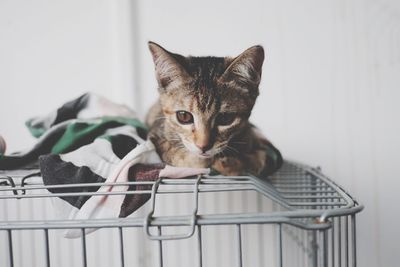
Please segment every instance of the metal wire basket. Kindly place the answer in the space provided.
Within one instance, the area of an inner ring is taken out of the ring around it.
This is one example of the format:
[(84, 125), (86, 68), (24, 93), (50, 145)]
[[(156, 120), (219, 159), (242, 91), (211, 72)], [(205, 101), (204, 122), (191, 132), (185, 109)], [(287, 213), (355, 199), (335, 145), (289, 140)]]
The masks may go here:
[[(44, 186), (37, 174), (31, 174), (33, 170), (23, 170), (8, 172), (0, 171), (0, 205), (4, 205), (0, 218), (0, 266), (7, 266), (33, 266), (99, 266), (189, 266), (263, 266), (357, 266), (356, 239), (356, 214), (363, 209), (346, 191), (325, 176), (317, 169), (300, 164), (286, 161), (281, 169), (272, 176), (262, 180), (251, 176), (230, 177), (224, 176), (201, 176), (182, 179), (163, 179), (145, 183), (151, 186), (151, 190), (132, 191), (131, 194), (148, 194), (152, 197), (145, 208), (126, 218), (102, 219), (82, 221), (65, 219), (61, 220), (51, 211), (51, 199), (77, 194), (65, 193), (54, 194), (47, 192), (48, 186)], [(112, 242), (113, 252), (105, 257), (113, 259), (111, 263), (101, 259), (105, 255), (98, 250), (93, 251), (91, 247), (99, 244), (105, 237), (100, 235), (93, 241), (90, 236), (83, 234), (79, 241), (60, 238), (56, 233), (64, 229), (79, 229), (84, 233), (87, 228), (98, 228), (113, 233), (114, 238)], [(239, 200), (235, 197), (246, 192), (254, 193), (259, 207), (245, 207), (239, 211), (235, 209)], [(184, 204), (191, 210), (186, 213), (177, 212), (177, 207), (168, 207), (171, 199), (181, 196), (185, 196)], [(224, 211), (210, 207), (207, 203), (213, 198), (214, 204), (221, 204), (227, 195), (231, 195), (231, 208)], [(68, 255), (62, 248), (61, 241), (74, 250), (78, 250), (80, 254)], [(189, 255), (186, 263), (178, 264), (178, 258), (185, 257), (186, 250)], [(180, 240), (191, 242), (179, 247), (172, 252)], [(142, 185), (144, 182), (129, 182), (128, 185)], [(221, 239), (218, 233), (223, 232), (228, 235)], [(146, 263), (145, 257), (151, 257), (151, 263)], [(127, 192), (113, 192), (113, 194), (126, 194)], [(215, 195), (222, 196), (216, 202)], [(106, 184), (92, 184), (89, 186), (97, 186)], [(34, 253), (27, 253), (31, 249), (35, 249)], [(255, 226), (257, 231), (250, 231)], [(97, 194), (89, 192), (85, 195)], [(131, 229), (144, 230), (140, 232)]]

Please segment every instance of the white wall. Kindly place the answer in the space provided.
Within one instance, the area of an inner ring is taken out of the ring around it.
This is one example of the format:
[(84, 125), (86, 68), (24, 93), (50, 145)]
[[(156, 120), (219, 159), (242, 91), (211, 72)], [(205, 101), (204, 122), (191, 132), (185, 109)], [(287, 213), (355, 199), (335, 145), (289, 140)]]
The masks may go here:
[(358, 217), (358, 236), (359, 266), (395, 266), (400, 259), (397, 252), (400, 233), (397, 226), (400, 183), (396, 176), (399, 160), (400, 140), (399, 109), (400, 59), (400, 2), (393, 0), (364, 1), (360, 0), (300, 1), (290, 0), (280, 1), (276, 0), (226, 1), (135, 1), (10, 1), (0, 0), (0, 134), (6, 137), (10, 149), (19, 149), (34, 143), (23, 128), (23, 121), (32, 115), (44, 113), (84, 91), (92, 90), (116, 100), (135, 105), (142, 115), (155, 99), (156, 93), (152, 62), (146, 46), (147, 40), (154, 40), (172, 51), (195, 55), (235, 55), (253, 44), (263, 44), (267, 54), (260, 94), (252, 119), (276, 144), (286, 157), (321, 166), (324, 172), (341, 184), (367, 207)]
[(49, 112), (68, 100), (88, 91), (94, 91), (118, 101), (133, 103), (133, 94), (132, 90), (133, 78), (132, 40), (131, 29), (132, 22), (131, 9), (131, 3), (127, 1), (84, 0), (60, 1), (42, 0), (34, 1), (20, 0), (0, 0), (0, 119), (1, 123), (0, 134), (6, 138), (9, 151), (25, 148), (34, 142), (24, 127), (24, 122), (29, 117)]

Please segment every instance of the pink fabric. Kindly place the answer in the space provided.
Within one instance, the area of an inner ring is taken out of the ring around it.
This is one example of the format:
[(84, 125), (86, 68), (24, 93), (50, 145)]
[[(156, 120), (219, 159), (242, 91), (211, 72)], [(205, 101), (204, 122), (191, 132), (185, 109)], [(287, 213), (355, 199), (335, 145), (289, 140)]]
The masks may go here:
[(162, 177), (173, 178), (175, 179), (204, 174), (209, 174), (211, 169), (207, 168), (198, 168), (180, 167), (176, 167), (168, 165), (166, 165), (165, 168), (160, 171), (159, 176)]

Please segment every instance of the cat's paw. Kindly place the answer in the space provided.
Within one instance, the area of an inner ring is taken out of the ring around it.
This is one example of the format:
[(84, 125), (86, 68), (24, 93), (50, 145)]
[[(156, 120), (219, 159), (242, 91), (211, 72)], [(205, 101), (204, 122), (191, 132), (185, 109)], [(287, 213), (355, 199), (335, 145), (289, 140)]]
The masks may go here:
[(215, 160), (212, 166), (213, 168), (223, 175), (230, 176), (235, 176), (242, 175), (244, 171), (243, 166), (243, 164), (239, 159), (231, 157), (222, 157)]

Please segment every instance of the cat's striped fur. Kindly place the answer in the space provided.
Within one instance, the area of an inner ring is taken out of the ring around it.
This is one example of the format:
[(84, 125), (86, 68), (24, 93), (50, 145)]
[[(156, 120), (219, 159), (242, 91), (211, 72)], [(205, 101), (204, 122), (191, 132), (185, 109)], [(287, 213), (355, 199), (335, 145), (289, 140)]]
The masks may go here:
[(236, 175), (248, 172), (258, 176), (263, 172), (267, 173), (277, 168), (276, 164), (281, 164), (282, 159), (272, 161), (266, 151), (269, 147), (275, 149), (268, 141), (261, 136), (248, 120), (259, 92), (258, 88), (261, 77), (261, 70), (264, 58), (264, 49), (260, 46), (254, 46), (248, 49), (236, 58), (224, 57), (185, 57), (169, 52), (157, 44), (150, 42), (149, 46), (154, 61), (160, 96), (156, 104), (150, 109), (146, 121), (150, 128), (149, 137), (155, 145), (160, 156), (165, 162), (175, 166), (212, 167), (223, 174), (230, 175)]

